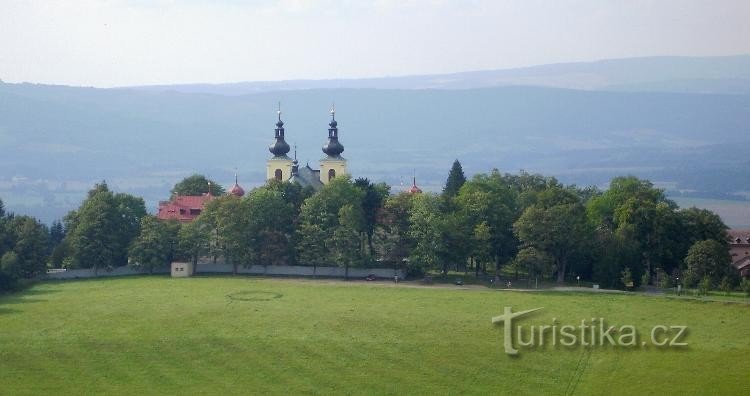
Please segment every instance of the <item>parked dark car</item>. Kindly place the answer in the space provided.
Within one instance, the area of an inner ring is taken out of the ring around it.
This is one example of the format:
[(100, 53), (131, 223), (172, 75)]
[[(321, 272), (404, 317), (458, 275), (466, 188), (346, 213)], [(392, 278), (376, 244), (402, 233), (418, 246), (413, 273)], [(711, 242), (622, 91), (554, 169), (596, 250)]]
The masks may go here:
[(370, 274), (364, 279), (367, 281), (375, 281), (377, 279), (375, 275), (374, 274)]

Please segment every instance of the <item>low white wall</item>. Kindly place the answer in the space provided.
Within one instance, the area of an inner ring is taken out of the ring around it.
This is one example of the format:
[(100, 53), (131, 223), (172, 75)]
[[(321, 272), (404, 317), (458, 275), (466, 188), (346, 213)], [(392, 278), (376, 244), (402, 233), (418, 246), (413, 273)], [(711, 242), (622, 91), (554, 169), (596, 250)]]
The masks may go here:
[[(250, 267), (238, 266), (236, 271), (240, 274), (305, 277), (327, 277), (342, 278), (346, 276), (346, 269), (342, 267), (319, 267), (297, 266), (261, 266), (255, 265)], [(137, 275), (148, 274), (148, 271), (142, 271), (129, 266), (124, 266), (108, 271), (101, 269), (95, 274), (93, 269), (72, 269), (64, 271), (58, 271), (47, 273), (45, 279), (69, 279), (103, 277)], [(371, 274), (379, 278), (391, 279), (396, 275), (403, 279), (405, 273), (401, 270), (396, 271), (386, 268), (349, 268), (348, 278), (363, 278)], [(233, 266), (229, 264), (208, 262), (209, 261), (199, 262), (195, 272), (200, 273), (233, 273)], [(170, 274), (170, 268), (161, 268), (153, 270), (153, 274)]]
[[(45, 279), (67, 279), (86, 278), (103, 277), (122, 276), (147, 274), (150, 272), (143, 270), (144, 271), (128, 266), (124, 266), (122, 267), (117, 267), (110, 271), (104, 269), (100, 269), (96, 272), (92, 269), (71, 269), (63, 271), (57, 271), (46, 274)], [(153, 269), (153, 274), (168, 274), (171, 270), (168, 268)]]

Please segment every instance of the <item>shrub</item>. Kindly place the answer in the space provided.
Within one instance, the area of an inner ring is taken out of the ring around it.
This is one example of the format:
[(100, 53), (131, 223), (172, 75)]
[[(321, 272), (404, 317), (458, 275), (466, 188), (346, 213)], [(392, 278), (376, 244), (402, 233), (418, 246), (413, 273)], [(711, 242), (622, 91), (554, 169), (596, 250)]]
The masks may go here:
[(732, 289), (732, 284), (729, 278), (730, 277), (724, 276), (721, 281), (719, 287), (720, 290), (724, 292), (727, 296), (729, 295)]
[(750, 278), (743, 278), (740, 285), (742, 290), (744, 291), (747, 297), (750, 297)]
[(647, 272), (644, 272), (641, 278), (641, 286), (644, 287), (648, 286), (650, 283), (651, 278), (650, 274), (648, 270), (645, 271)]
[(633, 282), (632, 273), (629, 267), (625, 267), (625, 268), (621, 273), (621, 281), (623, 285), (626, 289), (631, 289), (633, 285)]
[(706, 276), (704, 276), (702, 280), (698, 283), (698, 291), (700, 295), (707, 295), (711, 287), (711, 281), (710, 277)]
[(11, 291), (16, 290), (18, 286), (16, 278), (0, 270), (0, 294)]

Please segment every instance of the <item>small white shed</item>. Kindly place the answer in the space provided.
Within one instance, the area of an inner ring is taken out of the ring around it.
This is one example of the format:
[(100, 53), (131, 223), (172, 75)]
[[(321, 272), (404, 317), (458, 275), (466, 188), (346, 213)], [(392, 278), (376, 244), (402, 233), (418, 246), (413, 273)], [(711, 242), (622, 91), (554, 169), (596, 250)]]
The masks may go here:
[(193, 269), (194, 271), (193, 263), (183, 262), (171, 262), (171, 277), (188, 277), (193, 275)]

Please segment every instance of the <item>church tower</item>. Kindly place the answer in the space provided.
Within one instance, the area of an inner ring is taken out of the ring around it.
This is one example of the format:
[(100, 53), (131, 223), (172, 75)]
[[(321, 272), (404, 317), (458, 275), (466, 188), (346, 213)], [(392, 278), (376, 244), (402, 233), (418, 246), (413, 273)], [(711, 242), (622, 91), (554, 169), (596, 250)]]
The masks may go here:
[(341, 155), (344, 150), (344, 146), (339, 142), (338, 137), (337, 121), (335, 119), (335, 106), (330, 110), (331, 120), (328, 131), (328, 142), (322, 147), (322, 151), (327, 155), (320, 162), (320, 180), (323, 184), (327, 184), (335, 177), (347, 174), (346, 161)]
[(290, 146), (285, 142), (283, 123), (281, 119), (281, 113), (280, 106), (279, 104), (278, 117), (278, 122), (276, 123), (275, 136), (275, 142), (269, 146), (269, 150), (274, 156), (267, 161), (267, 179), (275, 179), (281, 181), (287, 181), (291, 177), (292, 171), (292, 160), (286, 155), (290, 150)]

